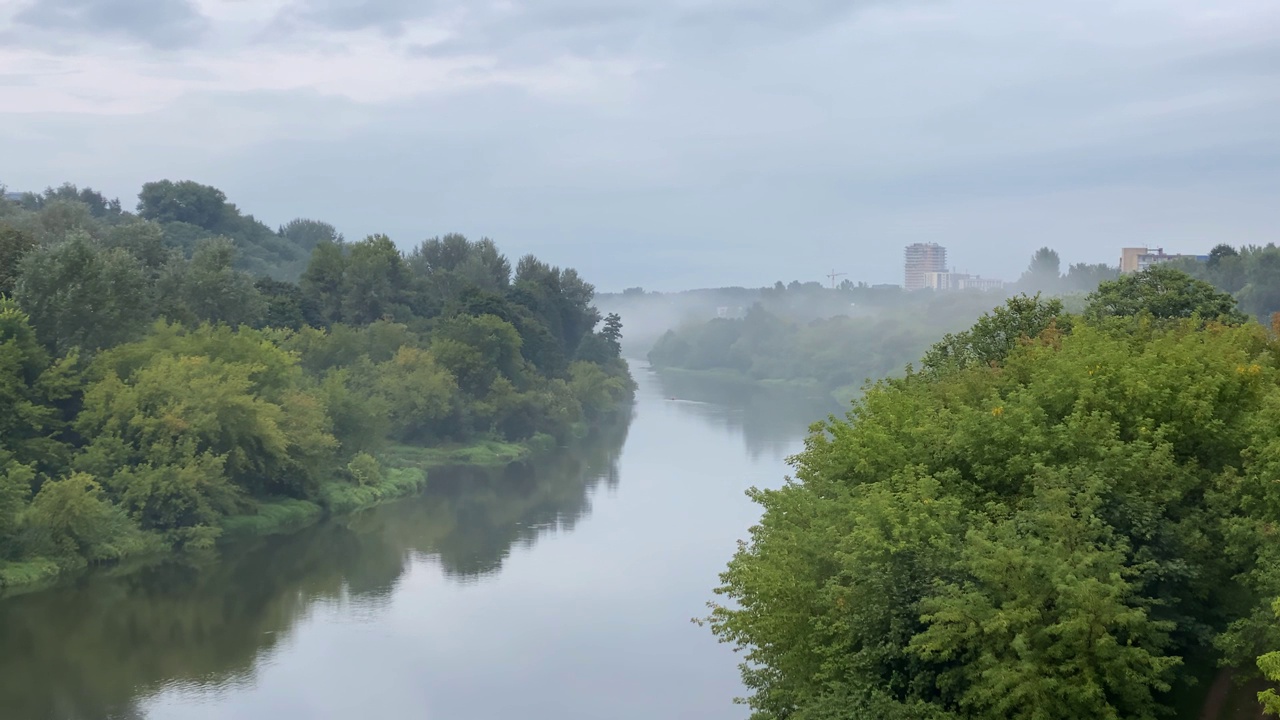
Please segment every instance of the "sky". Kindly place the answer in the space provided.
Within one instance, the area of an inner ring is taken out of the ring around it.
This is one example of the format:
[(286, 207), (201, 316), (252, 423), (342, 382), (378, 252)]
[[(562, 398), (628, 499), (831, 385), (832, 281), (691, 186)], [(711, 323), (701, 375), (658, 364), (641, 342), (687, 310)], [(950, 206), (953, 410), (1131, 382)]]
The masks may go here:
[(1065, 262), (1118, 262), (1121, 246), (1146, 245), (1184, 252), (1280, 240), (1280, 3), (1275, 0), (209, 0), (1, 0), (0, 5), (0, 180), (12, 190), (36, 190), (70, 181), (133, 204), (142, 183), (163, 178), (207, 182), (272, 227), (298, 216), (330, 221), (350, 239), (386, 232), (404, 248), (448, 231), (493, 238), (511, 258), (528, 253), (578, 270), (604, 292), (634, 286), (661, 290), (815, 280), (834, 270), (857, 282), (901, 282), (903, 246), (913, 242), (941, 242), (956, 270), (1014, 280), (1041, 245), (1057, 249)]

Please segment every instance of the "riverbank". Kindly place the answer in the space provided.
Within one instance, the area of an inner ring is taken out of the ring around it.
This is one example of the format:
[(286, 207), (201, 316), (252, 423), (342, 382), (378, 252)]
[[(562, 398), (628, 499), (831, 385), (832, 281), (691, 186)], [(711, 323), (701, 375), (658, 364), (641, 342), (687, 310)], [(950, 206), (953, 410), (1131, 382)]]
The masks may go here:
[(782, 393), (813, 399), (832, 400), (842, 405), (846, 405), (861, 394), (861, 385), (850, 385), (831, 388), (813, 378), (754, 378), (736, 370), (721, 368), (698, 370), (674, 367), (651, 367), (652, 371), (664, 377), (707, 383), (732, 384), (754, 388), (762, 391)]
[[(382, 475), (376, 481), (357, 484), (340, 480), (330, 480), (320, 487), (317, 499), (271, 498), (257, 500), (253, 512), (225, 517), (219, 523), (216, 542), (220, 544), (251, 537), (293, 533), (328, 518), (357, 512), (419, 493), (426, 487), (429, 471), (442, 467), (499, 467), (551, 453), (559, 447), (554, 438), (544, 434), (537, 434), (529, 440), (517, 443), (488, 439), (471, 443), (425, 447), (393, 444), (378, 455)], [(156, 536), (146, 547), (112, 562), (95, 565), (39, 558), (16, 562), (0, 562), (0, 597), (47, 588), (93, 568), (126, 571), (160, 561), (175, 552), (174, 546)], [(575, 436), (586, 434), (586, 425), (576, 431)]]

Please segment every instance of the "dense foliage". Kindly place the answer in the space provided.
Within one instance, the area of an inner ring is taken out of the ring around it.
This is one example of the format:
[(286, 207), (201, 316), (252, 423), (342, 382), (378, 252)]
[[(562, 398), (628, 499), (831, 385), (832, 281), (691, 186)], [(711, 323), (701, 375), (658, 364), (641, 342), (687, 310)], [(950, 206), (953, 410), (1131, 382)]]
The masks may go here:
[(1280, 550), (1273, 537), (1280, 518), (1280, 495), (1275, 480), (1280, 450), (1280, 342), (1275, 331), (1237, 316), (1227, 297), (1168, 267), (1102, 284), (1081, 315), (1069, 315), (1056, 302), (1021, 297), (930, 351), (923, 370), (874, 384), (847, 415), (816, 427), (794, 462), (795, 477), (776, 490), (752, 490), (764, 516), (729, 565), (709, 620), (717, 636), (747, 652), (742, 669), (756, 720), (863, 718), (1026, 718), (1035, 720), (1163, 717), (1174, 689), (1191, 683), (1192, 669), (1214, 659), (1277, 674), (1280, 631), (1273, 606), (1280, 593)]
[(167, 546), (206, 547), (232, 518), (283, 508), (350, 507), (389, 491), (414, 487), (421, 470), (383, 466), (380, 456), (390, 442), (424, 446), (496, 441), (545, 445), (581, 433), (588, 424), (610, 417), (629, 400), (634, 387), (619, 353), (622, 325), (616, 316), (603, 318), (592, 304), (594, 289), (574, 272), (524, 256), (514, 269), (492, 242), (451, 235), (426, 241), (406, 255), (382, 234), (349, 244), (324, 223), (298, 219), (273, 233), (226, 201), (221, 191), (193, 183), (164, 181), (143, 186), (136, 215), (92, 191), (69, 185), (0, 207), (0, 485), (0, 583)]
[(1238, 301), (1241, 310), (1264, 321), (1274, 313), (1280, 312), (1280, 248), (1271, 242), (1264, 246), (1245, 246), (1238, 249), (1222, 243), (1211, 249), (1207, 262), (1185, 259), (1177, 261), (1172, 265), (1230, 294)]

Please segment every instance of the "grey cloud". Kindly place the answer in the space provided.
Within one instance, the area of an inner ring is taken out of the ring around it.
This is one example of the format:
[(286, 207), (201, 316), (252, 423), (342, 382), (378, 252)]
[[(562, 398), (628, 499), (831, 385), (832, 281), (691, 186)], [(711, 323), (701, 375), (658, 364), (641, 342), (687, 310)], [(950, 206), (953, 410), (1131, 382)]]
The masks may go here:
[(27, 28), (54, 33), (70, 32), (99, 34), (106, 33), (115, 34), (157, 49), (172, 49), (195, 44), (209, 28), (208, 21), (190, 0), (32, 0), (13, 17), (16, 23)]
[[(896, 12), (860, 15), (874, 1), (562, 0), (517, 4), (506, 13), (483, 1), (337, 3), (309, 0), (285, 16), (301, 44), (350, 40), (315, 28), (377, 29), (392, 35), (428, 15), (459, 22), (457, 37), (414, 53), (488, 55), (507, 65), (533, 65), (568, 52), (587, 58), (633, 55), (657, 67), (618, 81), (626, 92), (586, 92), (567, 100), (523, 92), (515, 85), (488, 85), (375, 105), (278, 93), (211, 98), (163, 116), (101, 119), (0, 116), (0, 134), (19, 138), (12, 163), (29, 175), (5, 179), (15, 188), (121, 179), (108, 193), (129, 197), (143, 181), (170, 174), (209, 181), (270, 223), (308, 214), (336, 223), (350, 238), (385, 230), (406, 247), (427, 235), (453, 230), (494, 237), (512, 255), (532, 252), (581, 269), (602, 287), (755, 284), (814, 277), (835, 265), (856, 279), (897, 281), (902, 243), (931, 239), (950, 245), (958, 266), (988, 275), (1016, 276), (1039, 245), (1056, 245), (1068, 261), (1113, 262), (1121, 245), (1149, 241), (1188, 251), (1229, 243), (1278, 241), (1280, 167), (1280, 35), (1262, 22), (1242, 33), (1193, 32), (1152, 22), (1114, 29), (1110, 0), (1083, 0), (1072, 9), (1087, 32), (1063, 32), (1053, 12), (1033, 3), (1015, 7), (1001, 0), (954, 0), (952, 17), (896, 19)], [(934, 9), (932, 0), (902, 0), (892, 7)]]
[(359, 30), (376, 28), (393, 35), (400, 33), (407, 22), (434, 15), (446, 7), (447, 3), (440, 0), (319, 0), (303, 0), (282, 11), (277, 20), (277, 26), (299, 28), (311, 25), (338, 30)]
[(302, 0), (281, 13), (277, 25), (300, 31), (311, 25), (340, 30), (380, 29), (392, 36), (401, 33), (408, 23), (437, 16), (457, 25), (457, 36), (435, 45), (411, 48), (415, 54), (438, 56), (483, 53), (506, 61), (539, 60), (568, 52), (585, 58), (629, 52), (642, 43), (647, 50), (702, 53), (731, 44), (771, 41), (777, 37), (818, 28), (834, 23), (854, 10), (882, 0), (792, 0), (784, 3), (767, 0), (717, 0), (713, 2), (681, 0), (611, 0), (541, 0), (511, 3), (453, 0), (414, 2), (410, 0), (364, 0), (354, 3), (337, 0)]

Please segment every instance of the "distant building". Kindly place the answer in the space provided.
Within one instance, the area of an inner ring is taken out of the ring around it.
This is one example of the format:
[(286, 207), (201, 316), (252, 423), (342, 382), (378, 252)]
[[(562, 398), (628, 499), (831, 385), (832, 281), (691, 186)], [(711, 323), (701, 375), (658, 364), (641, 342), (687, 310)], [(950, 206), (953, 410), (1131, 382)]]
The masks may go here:
[(1166, 254), (1162, 248), (1131, 247), (1122, 249), (1122, 255), (1120, 263), (1120, 269), (1122, 273), (1130, 273), (1141, 272), (1156, 264), (1181, 259), (1192, 259), (1200, 261), (1207, 261), (1208, 255)]
[(952, 272), (931, 272), (925, 273), (925, 287), (937, 291), (969, 290), (994, 291), (1003, 289), (1005, 284), (1002, 280), (987, 278), (969, 274)]
[(874, 284), (870, 286), (872, 290), (886, 291), (891, 290), (901, 290), (902, 286), (895, 284)]
[(989, 278), (983, 278), (979, 276), (969, 276), (958, 280), (958, 290), (974, 290), (987, 292), (1003, 290), (1005, 286), (1004, 280)]
[(904, 255), (904, 288), (909, 291), (919, 290), (929, 287), (927, 274), (932, 273), (947, 273), (947, 267), (946, 248), (935, 243), (915, 243), (906, 247)]
[(23, 193), (19, 192), (9, 191), (4, 192), (4, 199), (7, 200), (16, 202), (22, 200)]
[(958, 280), (958, 274), (946, 271), (940, 272), (928, 272), (924, 273), (924, 279), (923, 288), (931, 289), (937, 291), (945, 291), (953, 289), (953, 281)]

